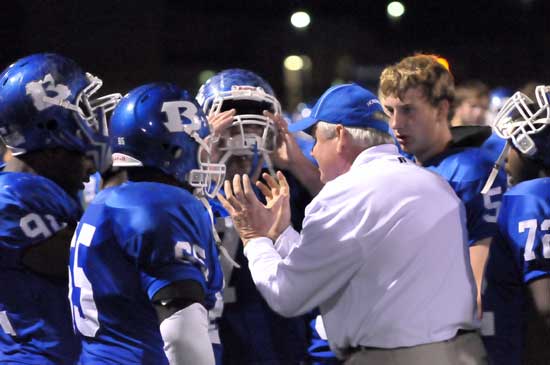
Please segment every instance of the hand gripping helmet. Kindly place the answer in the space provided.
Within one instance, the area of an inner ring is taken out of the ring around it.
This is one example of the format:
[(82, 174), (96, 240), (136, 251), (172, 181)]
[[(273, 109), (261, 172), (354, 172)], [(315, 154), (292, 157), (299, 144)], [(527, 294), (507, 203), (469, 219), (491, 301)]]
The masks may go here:
[(209, 163), (210, 146), (203, 140), (209, 133), (207, 120), (197, 103), (186, 91), (173, 84), (167, 83), (154, 83), (138, 87), (128, 93), (114, 110), (110, 123), (110, 140), (113, 153), (113, 166), (127, 167), (140, 166), (157, 168), (181, 182), (190, 184), (194, 188), (197, 195), (215, 196), (225, 179), (225, 165)]
[(263, 79), (251, 71), (240, 69), (227, 69), (210, 78), (200, 89), (197, 96), (197, 100), (202, 107), (206, 115), (215, 115), (226, 110), (237, 109), (231, 128), (232, 136), (222, 137), (216, 148), (224, 154), (219, 162), (225, 163), (231, 155), (246, 156), (255, 156), (260, 152), (269, 167), (271, 164), (269, 154), (275, 150), (277, 145), (277, 132), (273, 121), (262, 114), (264, 110), (281, 114), (281, 107), (270, 85)]
[(72, 60), (57, 54), (36, 54), (18, 60), (0, 74), (0, 137), (14, 156), (22, 155), (27, 152), (56, 147), (82, 152), (92, 157), (98, 170), (105, 170), (110, 165), (106, 119), (106, 113), (114, 108), (122, 96), (118, 93), (96, 98), (92, 98), (102, 85), (100, 79), (84, 71)]

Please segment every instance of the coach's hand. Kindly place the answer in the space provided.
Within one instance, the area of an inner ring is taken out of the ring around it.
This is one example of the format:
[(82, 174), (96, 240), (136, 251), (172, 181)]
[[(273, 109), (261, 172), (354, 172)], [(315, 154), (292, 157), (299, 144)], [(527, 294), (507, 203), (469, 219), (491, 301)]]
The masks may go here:
[[(267, 202), (266, 207), (269, 208), (277, 207), (276, 216), (275, 220), (268, 233), (267, 237), (275, 241), (278, 237), (291, 223), (291, 215), (289, 199), (290, 199), (290, 188), (284, 175), (281, 171), (277, 171), (277, 180), (267, 173), (263, 173), (262, 176), (266, 182), (267, 186), (259, 180), (255, 183), (265, 197)], [(278, 203), (282, 201), (280, 205)]]
[(266, 195), (267, 205), (262, 204), (257, 198), (254, 192), (248, 175), (243, 175), (242, 180), (240, 175), (235, 175), (233, 179), (232, 183), (226, 180), (224, 186), (225, 197), (218, 193), (218, 198), (224, 207), (229, 213), (244, 245), (246, 245), (250, 239), (261, 237), (268, 237), (274, 240), (289, 225), (284, 222), (290, 222), (289, 192), (288, 185), (282, 173), (278, 171), (279, 184), (272, 178), (266, 181), (269, 187), (261, 183), (258, 186), (262, 192)]

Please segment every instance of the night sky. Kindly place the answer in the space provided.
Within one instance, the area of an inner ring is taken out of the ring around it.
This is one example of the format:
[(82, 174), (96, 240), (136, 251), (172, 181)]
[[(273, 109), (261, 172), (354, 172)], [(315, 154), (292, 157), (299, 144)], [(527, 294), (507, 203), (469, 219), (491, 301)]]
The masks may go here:
[[(383, 67), (417, 51), (441, 54), (448, 59), (457, 82), (477, 77), (492, 86), (508, 86), (517, 89), (529, 80), (550, 83), (550, 0), (440, 1), (403, 0), (407, 13), (398, 21), (390, 21), (386, 14), (387, 1), (212, 1), (101, 1), (3, 0), (0, 12), (0, 36), (2, 40), (0, 63), (2, 69), (20, 57), (37, 52), (58, 52), (74, 59), (86, 70), (101, 77), (105, 83), (105, 90), (125, 92), (138, 85), (154, 81), (172, 81), (195, 93), (199, 85), (198, 74), (205, 69), (217, 71), (232, 67), (248, 68), (260, 74), (271, 83), (284, 104), (288, 101), (282, 66), (284, 58), (291, 54), (308, 55), (312, 62), (311, 71), (303, 77), (303, 99), (312, 100), (335, 81), (357, 81), (375, 89), (377, 72)], [(295, 10), (307, 10), (313, 21), (305, 31), (292, 28), (288, 19)]]

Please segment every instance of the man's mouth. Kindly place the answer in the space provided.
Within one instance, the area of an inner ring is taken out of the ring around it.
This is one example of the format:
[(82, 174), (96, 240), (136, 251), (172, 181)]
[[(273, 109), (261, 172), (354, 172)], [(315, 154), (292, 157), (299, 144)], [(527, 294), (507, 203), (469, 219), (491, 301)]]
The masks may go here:
[(409, 137), (404, 135), (396, 135), (396, 138), (399, 143), (403, 145), (407, 144), (408, 140), (409, 142)]

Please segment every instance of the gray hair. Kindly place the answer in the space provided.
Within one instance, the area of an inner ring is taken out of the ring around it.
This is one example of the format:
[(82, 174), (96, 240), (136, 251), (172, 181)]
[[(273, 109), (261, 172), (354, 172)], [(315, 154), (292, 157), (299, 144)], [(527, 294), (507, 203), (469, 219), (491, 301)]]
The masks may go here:
[[(374, 128), (370, 128), (348, 127), (344, 126), (344, 127), (350, 135), (352, 139), (352, 143), (356, 146), (364, 149), (383, 144), (395, 144), (395, 142), (391, 135)], [(322, 133), (325, 138), (330, 139), (336, 137), (336, 124), (319, 121), (316, 126), (317, 130)], [(385, 117), (380, 119), (384, 121)]]

